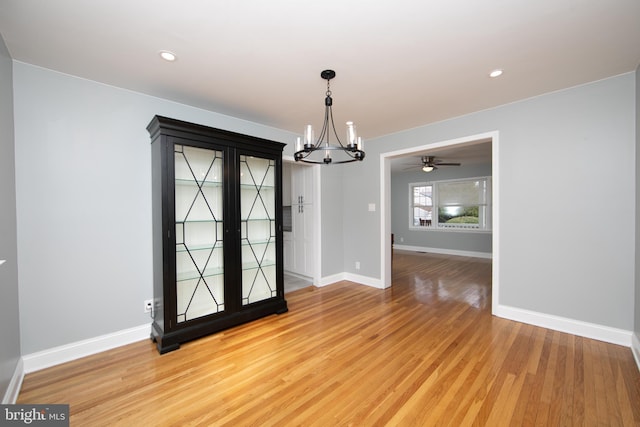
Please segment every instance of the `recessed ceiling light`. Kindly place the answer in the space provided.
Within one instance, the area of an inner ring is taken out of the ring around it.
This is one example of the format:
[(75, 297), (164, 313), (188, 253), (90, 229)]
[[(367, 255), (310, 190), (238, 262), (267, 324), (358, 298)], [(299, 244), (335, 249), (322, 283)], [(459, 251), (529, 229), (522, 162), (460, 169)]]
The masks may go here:
[(175, 54), (169, 51), (160, 51), (159, 53), (162, 58), (167, 61), (172, 62), (176, 60), (177, 58)]
[(495, 69), (489, 73), (489, 76), (493, 78), (497, 77), (503, 74), (503, 70), (501, 69)]

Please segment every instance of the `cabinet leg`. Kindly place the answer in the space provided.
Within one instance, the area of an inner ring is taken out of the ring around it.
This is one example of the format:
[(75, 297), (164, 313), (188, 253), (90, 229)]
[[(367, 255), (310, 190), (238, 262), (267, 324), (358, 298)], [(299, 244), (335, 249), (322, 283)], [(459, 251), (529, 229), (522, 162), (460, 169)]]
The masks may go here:
[(166, 346), (162, 346), (160, 342), (158, 342), (157, 349), (158, 347), (158, 351), (161, 355), (172, 351), (177, 350), (180, 348), (180, 344), (178, 343)]

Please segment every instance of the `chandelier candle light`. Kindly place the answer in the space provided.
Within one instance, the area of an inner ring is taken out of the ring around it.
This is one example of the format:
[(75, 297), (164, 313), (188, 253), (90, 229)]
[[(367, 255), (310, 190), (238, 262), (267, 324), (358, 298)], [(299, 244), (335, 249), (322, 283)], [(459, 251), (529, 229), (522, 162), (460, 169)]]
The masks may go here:
[[(294, 160), (302, 162), (320, 164), (338, 164), (364, 160), (365, 155), (361, 138), (357, 136), (354, 123), (350, 121), (346, 122), (347, 130), (347, 135), (346, 146), (341, 142), (336, 131), (332, 113), (332, 102), (330, 86), (330, 80), (334, 78), (336, 74), (334, 70), (323, 70), (320, 76), (327, 81), (327, 88), (325, 100), (325, 115), (322, 129), (319, 138), (315, 140), (313, 127), (310, 125), (306, 125), (303, 137), (303, 142), (298, 136), (295, 148)], [(332, 131), (338, 145), (331, 145), (330, 140), (331, 131)], [(332, 152), (342, 153), (334, 160), (331, 156)], [(314, 155), (317, 151), (321, 155)]]

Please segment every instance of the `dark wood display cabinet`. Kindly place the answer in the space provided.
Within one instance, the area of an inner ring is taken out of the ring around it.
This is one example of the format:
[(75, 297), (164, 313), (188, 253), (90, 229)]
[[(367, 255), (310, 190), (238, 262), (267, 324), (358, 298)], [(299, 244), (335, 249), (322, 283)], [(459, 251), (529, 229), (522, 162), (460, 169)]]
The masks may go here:
[(151, 336), (161, 354), (180, 348), (181, 343), (275, 313), (281, 314), (288, 311), (283, 289), (282, 236), (282, 151), (285, 144), (159, 116), (155, 116), (147, 128), (151, 136), (152, 158), (153, 258), (154, 292), (153, 319)]

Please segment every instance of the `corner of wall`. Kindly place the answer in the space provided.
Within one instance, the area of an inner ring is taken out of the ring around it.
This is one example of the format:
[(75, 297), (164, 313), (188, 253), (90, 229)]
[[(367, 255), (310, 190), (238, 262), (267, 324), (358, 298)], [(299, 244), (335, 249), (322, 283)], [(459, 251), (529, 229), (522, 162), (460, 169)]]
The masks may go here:
[(21, 388), (25, 373), (23, 360), (19, 359), (17, 364), (13, 375), (10, 381), (4, 396), (2, 400), (2, 404), (15, 404), (17, 400)]
[(0, 339), (0, 395), (4, 393), (3, 401), (15, 401), (20, 386), (22, 366), (20, 360), (21, 343), (19, 313), (19, 291), (17, 253), (17, 223), (15, 161), (15, 132), (13, 60), (0, 34), (0, 198), (2, 202), (0, 206), (0, 251), (2, 258), (0, 266), (0, 317), (3, 324)]

